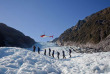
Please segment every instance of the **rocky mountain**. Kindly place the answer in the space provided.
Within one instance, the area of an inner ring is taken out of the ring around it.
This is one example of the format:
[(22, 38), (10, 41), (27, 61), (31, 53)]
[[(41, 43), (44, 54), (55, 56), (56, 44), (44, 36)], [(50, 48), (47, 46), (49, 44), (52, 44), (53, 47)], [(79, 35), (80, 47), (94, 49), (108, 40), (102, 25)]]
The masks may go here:
[(0, 23), (0, 46), (5, 46), (18, 47), (23, 47), (24, 48), (31, 47), (35, 42), (33, 39), (28, 36), (25, 36), (24, 34), (17, 30), (13, 28), (7, 26), (6, 24)]
[(51, 41), (54, 42), (55, 42), (59, 39), (57, 38), (56, 38)]
[[(73, 27), (70, 28), (65, 31), (60, 36), (57, 40), (57, 42), (56, 40), (57, 44), (62, 45), (75, 45), (83, 47), (93, 47), (97, 49), (98, 49), (102, 48), (100, 49), (104, 50), (104, 47), (103, 46), (106, 42), (104, 41), (106, 41), (110, 42), (110, 40), (108, 36), (110, 35), (110, 7), (106, 8), (100, 11), (89, 16), (82, 20), (79, 20), (77, 24)], [(110, 47), (109, 43), (107, 46), (109, 46)], [(103, 45), (101, 45), (102, 43)], [(98, 46), (99, 45), (101, 46)], [(110, 51), (110, 48), (109, 49)]]

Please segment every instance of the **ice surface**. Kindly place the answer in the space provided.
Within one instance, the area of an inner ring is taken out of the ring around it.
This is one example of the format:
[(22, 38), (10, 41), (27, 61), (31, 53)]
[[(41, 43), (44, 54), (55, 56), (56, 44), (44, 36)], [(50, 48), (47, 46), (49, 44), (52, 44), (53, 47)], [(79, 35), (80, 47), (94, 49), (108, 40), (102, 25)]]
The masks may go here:
[[(38, 46), (41, 48), (41, 52), (42, 53), (38, 54), (36, 49), (36, 52), (32, 52), (32, 48), (25, 49), (21, 48), (11, 47), (1, 47), (0, 50), (0, 74), (110, 74), (110, 52), (103, 52), (90, 54), (84, 53), (74, 53), (76, 52), (72, 51), (72, 56), (70, 59), (69, 56), (68, 49), (71, 47), (65, 47), (67, 46), (60, 47), (53, 43), (46, 43), (40, 42), (34, 45)], [(55, 50), (55, 58), (52, 58), (50, 55), (49, 57), (48, 50), (50, 47), (52, 49), (50, 50)], [(66, 54), (66, 59), (62, 59), (62, 50), (64, 50)], [(61, 52), (60, 53), (60, 59), (57, 59), (57, 51)], [(44, 49), (46, 49), (47, 50), (47, 54), (48, 55), (44, 56)], [(74, 49), (77, 49), (77, 47), (73, 46)]]

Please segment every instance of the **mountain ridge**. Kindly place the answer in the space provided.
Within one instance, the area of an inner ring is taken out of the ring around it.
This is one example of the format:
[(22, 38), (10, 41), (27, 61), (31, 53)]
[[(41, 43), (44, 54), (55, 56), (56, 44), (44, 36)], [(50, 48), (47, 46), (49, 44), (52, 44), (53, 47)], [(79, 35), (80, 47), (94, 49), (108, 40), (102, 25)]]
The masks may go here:
[[(75, 26), (68, 29), (62, 33), (59, 37), (56, 42), (58, 43), (56, 44), (63, 45), (75, 45), (80, 46), (81, 44), (83, 48), (85, 44), (86, 45), (87, 45), (89, 46), (98, 44), (100, 42), (106, 38), (110, 33), (110, 7), (109, 7), (107, 8), (106, 8), (89, 16), (88, 16), (84, 19), (83, 20), (79, 20), (77, 24)], [(98, 47), (97, 49), (99, 49)]]
[(28, 36), (26, 36), (21, 32), (11, 27), (10, 27), (3, 23), (0, 23), (0, 39), (1, 43), (0, 41), (0, 46), (5, 46), (18, 47), (23, 47), (28, 48), (26, 47), (31, 47), (35, 42), (33, 39)]

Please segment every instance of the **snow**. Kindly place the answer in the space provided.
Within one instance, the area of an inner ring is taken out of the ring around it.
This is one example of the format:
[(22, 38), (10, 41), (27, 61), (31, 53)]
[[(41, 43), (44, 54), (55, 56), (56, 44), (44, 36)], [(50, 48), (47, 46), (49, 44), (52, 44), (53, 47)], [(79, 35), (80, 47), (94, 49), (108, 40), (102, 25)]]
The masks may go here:
[[(0, 74), (110, 74), (110, 52), (104, 52), (88, 54), (86, 53), (74, 53), (76, 52), (72, 51), (72, 55), (71, 59), (69, 56), (68, 49), (71, 47), (65, 47), (67, 46), (60, 47), (53, 43), (49, 43), (39, 42), (34, 46), (38, 46), (41, 48), (41, 52), (42, 53), (38, 54), (36, 49), (36, 52), (32, 52), (32, 48), (25, 49), (21, 48), (13, 47), (0, 47)], [(53, 50), (55, 50), (55, 58), (52, 58), (52, 56), (49, 56), (48, 51), (49, 47), (50, 48)], [(63, 59), (62, 56), (62, 50), (64, 50), (66, 54), (66, 59)], [(60, 53), (60, 59), (57, 59), (57, 51), (61, 52)], [(47, 51), (47, 56), (43, 55), (44, 53), (44, 49), (48, 50)], [(74, 49), (80, 49), (77, 47), (73, 46)]]

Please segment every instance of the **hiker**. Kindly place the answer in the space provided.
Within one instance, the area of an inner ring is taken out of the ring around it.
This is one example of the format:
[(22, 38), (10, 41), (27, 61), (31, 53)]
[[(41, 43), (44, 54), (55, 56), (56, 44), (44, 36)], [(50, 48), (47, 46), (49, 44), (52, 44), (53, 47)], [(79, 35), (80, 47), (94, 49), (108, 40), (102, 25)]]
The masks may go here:
[(44, 55), (46, 55), (46, 50), (45, 48)]
[(73, 49), (74, 52), (75, 50), (71, 47), (70, 46), (71, 51)]
[(49, 47), (49, 56), (51, 56), (51, 55), (50, 52), (51, 54), (51, 49)]
[(64, 50), (63, 53), (63, 59), (66, 59)]
[(54, 51), (53, 49), (52, 56), (54, 59)]
[(35, 52), (36, 48), (36, 46), (33, 46), (33, 52)]
[(58, 60), (59, 58), (60, 53), (58, 51), (57, 54)]
[(40, 48), (38, 46), (38, 54), (40, 54)]
[(71, 58), (71, 51), (72, 53), (71, 49), (69, 49), (69, 54)]

